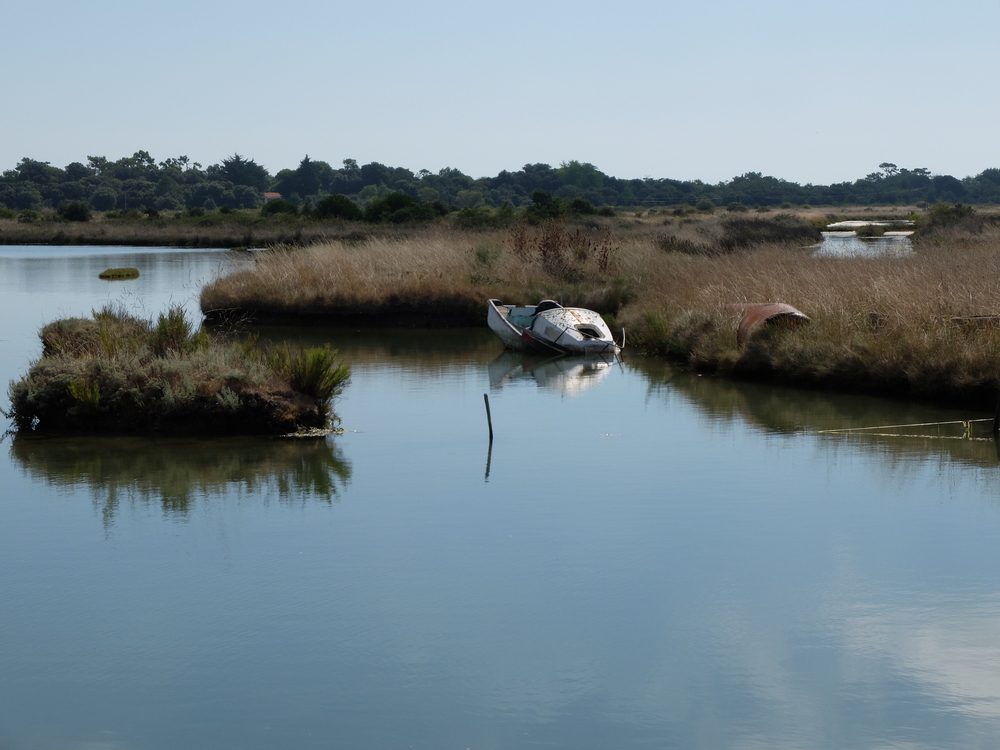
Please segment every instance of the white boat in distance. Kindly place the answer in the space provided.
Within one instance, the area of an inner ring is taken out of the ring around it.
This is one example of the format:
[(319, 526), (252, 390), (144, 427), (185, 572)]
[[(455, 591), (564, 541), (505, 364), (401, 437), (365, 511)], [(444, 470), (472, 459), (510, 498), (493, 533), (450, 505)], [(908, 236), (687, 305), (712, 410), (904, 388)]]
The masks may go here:
[(597, 312), (581, 308), (564, 307), (552, 300), (543, 300), (538, 305), (520, 307), (502, 304), (499, 300), (491, 299), (488, 303), (488, 325), (508, 349), (519, 351), (535, 351), (553, 353), (599, 354), (617, 355), (621, 349), (615, 342), (607, 325)]

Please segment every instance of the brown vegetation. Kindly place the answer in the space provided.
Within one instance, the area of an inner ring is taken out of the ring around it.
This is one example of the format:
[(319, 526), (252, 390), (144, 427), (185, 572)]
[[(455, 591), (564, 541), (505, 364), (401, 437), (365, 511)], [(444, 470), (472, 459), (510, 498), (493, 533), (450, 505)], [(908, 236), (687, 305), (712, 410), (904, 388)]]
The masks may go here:
[[(210, 316), (236, 311), (270, 317), (275, 313), (324, 320), (361, 315), (398, 322), (408, 314), (437, 325), (483, 323), (487, 297), (525, 304), (547, 296), (601, 311), (615, 327), (626, 326), (630, 344), (710, 372), (966, 403), (992, 408), (1000, 381), (1000, 319), (1000, 271), (1000, 229), (993, 223), (940, 225), (923, 231), (912, 257), (819, 258), (798, 239), (782, 243), (746, 241), (748, 228), (770, 241), (775, 235), (741, 219), (741, 241), (733, 243), (726, 216), (669, 216), (651, 213), (587, 232), (555, 225), (478, 234), (436, 228), (396, 241), (382, 237), (361, 243), (327, 242), (307, 248), (261, 254), (255, 268), (217, 281), (203, 291), (202, 307)], [(791, 330), (765, 330), (740, 349), (734, 336), (741, 312), (736, 304), (769, 301), (789, 302), (812, 318), (812, 324)]]

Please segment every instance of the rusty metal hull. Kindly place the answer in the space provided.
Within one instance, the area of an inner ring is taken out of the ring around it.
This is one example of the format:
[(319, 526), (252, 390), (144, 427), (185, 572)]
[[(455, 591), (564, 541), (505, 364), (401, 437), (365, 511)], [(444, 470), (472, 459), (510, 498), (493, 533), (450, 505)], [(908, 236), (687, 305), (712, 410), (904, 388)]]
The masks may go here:
[(784, 303), (761, 303), (742, 306), (745, 312), (737, 328), (737, 343), (740, 347), (744, 346), (758, 328), (765, 324), (779, 322), (785, 324), (795, 325), (808, 322), (810, 318), (792, 306)]

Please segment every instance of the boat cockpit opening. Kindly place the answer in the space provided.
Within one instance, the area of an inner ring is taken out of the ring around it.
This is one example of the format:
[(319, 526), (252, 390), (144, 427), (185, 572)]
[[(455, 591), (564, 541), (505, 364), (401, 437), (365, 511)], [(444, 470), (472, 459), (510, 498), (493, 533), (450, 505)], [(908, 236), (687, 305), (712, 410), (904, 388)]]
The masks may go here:
[(539, 302), (535, 309), (536, 314), (549, 310), (562, 308), (562, 305), (555, 301), (550, 299), (546, 299)]
[(592, 326), (584, 325), (579, 325), (575, 328), (585, 337), (599, 339), (603, 337), (602, 332)]

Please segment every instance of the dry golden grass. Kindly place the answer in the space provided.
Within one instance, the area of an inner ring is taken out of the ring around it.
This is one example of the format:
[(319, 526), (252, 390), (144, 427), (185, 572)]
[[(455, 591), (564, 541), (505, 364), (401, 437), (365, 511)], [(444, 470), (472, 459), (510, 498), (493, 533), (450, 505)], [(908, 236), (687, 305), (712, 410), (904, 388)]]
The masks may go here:
[(360, 313), (383, 318), (399, 314), (418, 317), (453, 316), (436, 320), (438, 325), (468, 325), (483, 321), (485, 300), (491, 297), (524, 302), (544, 297), (562, 297), (566, 301), (606, 310), (617, 307), (613, 296), (621, 293), (618, 269), (624, 254), (609, 232), (568, 231), (559, 224), (537, 230), (516, 230), (505, 234), (461, 232), (438, 226), (408, 238), (373, 237), (362, 243), (328, 241), (302, 248), (279, 248), (258, 256), (255, 267), (218, 280), (202, 290), (201, 307), (209, 315), (232, 310), (303, 315), (334, 314), (343, 318)]

